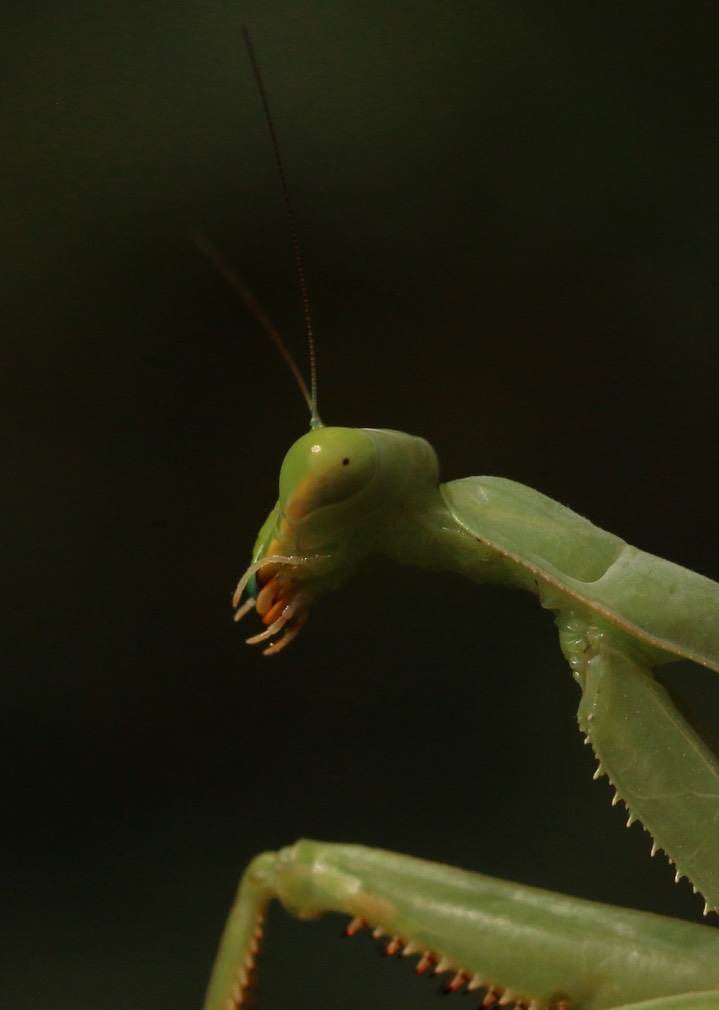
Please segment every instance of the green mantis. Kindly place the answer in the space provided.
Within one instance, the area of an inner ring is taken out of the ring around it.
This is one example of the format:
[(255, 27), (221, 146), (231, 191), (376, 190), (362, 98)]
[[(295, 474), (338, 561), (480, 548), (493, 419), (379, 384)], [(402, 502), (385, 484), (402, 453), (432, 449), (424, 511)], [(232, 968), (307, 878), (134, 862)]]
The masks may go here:
[[(650, 831), (656, 843), (705, 896), (708, 908), (719, 906), (719, 765), (652, 676), (653, 667), (680, 656), (719, 671), (719, 584), (632, 547), (536, 491), (502, 478), (470, 478), (439, 485), (435, 452), (425, 440), (393, 431), (316, 427), (290, 447), (280, 471), (279, 500), (260, 531), (250, 564), (235, 593), (238, 618), (255, 609), (267, 627), (248, 641), (266, 643), (266, 653), (280, 652), (298, 632), (314, 602), (376, 554), (424, 568), (457, 571), (471, 580), (501, 583), (532, 591), (555, 616), (563, 652), (582, 691), (578, 717), (581, 728), (629, 812)], [(665, 1010), (675, 1006), (719, 1007), (719, 934), (710, 928), (594, 904), (362, 847), (303, 841), (290, 848), (259, 856), (246, 870), (219, 954), (205, 1010), (243, 1007), (260, 941), (264, 911), (272, 897), (303, 919), (331, 910), (348, 914), (351, 934), (364, 925), (389, 938), (389, 947), (420, 955), (417, 971), (450, 972), (449, 988), (478, 988), (486, 1006), (496, 1002), (536, 1008), (566, 1005), (596, 1009), (633, 1005)]]
[[(608, 775), (632, 820), (640, 820), (660, 848), (706, 899), (705, 911), (719, 909), (719, 764), (652, 675), (659, 665), (681, 658), (719, 671), (719, 584), (629, 545), (537, 491), (503, 478), (477, 476), (440, 485), (437, 456), (426, 440), (391, 430), (324, 427), (318, 418), (313, 375), (310, 430), (289, 448), (280, 470), (278, 500), (259, 532), (250, 563), (234, 594), (237, 620), (256, 610), (266, 629), (247, 640), (273, 655), (286, 647), (299, 632), (314, 604), (374, 557), (426, 569), (455, 572), (474, 582), (492, 582), (529, 591), (554, 615), (562, 650), (581, 692), (578, 723), (598, 760), (596, 775)], [(208, 991), (204, 1010), (239, 1010), (248, 1004), (268, 904), (275, 898), (298, 918), (314, 918), (330, 910), (347, 915), (349, 935), (367, 927), (386, 939), (388, 951), (417, 956), (416, 971), (445, 974), (449, 991), (475, 991), (484, 1006), (509, 1005), (535, 1010), (549, 1008), (662, 1010), (719, 1008), (719, 934), (712, 928), (589, 902), (361, 846), (303, 840), (283, 850), (257, 855), (245, 872), (225, 930)]]

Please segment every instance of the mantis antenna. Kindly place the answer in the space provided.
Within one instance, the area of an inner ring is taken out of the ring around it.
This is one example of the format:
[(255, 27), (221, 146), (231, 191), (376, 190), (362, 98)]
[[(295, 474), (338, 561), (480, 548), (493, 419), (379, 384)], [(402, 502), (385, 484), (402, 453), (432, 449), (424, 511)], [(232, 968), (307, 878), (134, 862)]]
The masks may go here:
[(311, 385), (309, 389), (293, 355), (256, 297), (229, 260), (211, 240), (201, 231), (193, 232), (191, 237), (198, 249), (208, 258), (243, 301), (280, 353), (295, 379), (310, 411), (310, 428), (313, 430), (324, 426), (317, 411), (317, 377), (315, 343), (302, 257), (285, 171), (267, 97), (249, 32), (244, 26), (243, 34), (248, 51), (255, 79), (260, 95), (279, 174), (289, 229), (294, 261), (300, 289), (306, 333), (308, 340), (310, 363)]
[(242, 300), (277, 348), (295, 379), (311, 413), (311, 428), (322, 427), (316, 409), (316, 397), (315, 384), (313, 380), (313, 395), (311, 395), (304, 378), (291, 352), (252, 291), (229, 260), (204, 232), (192, 232), (192, 240), (197, 247), (213, 264)]
[[(315, 342), (302, 256), (296, 226), (294, 213), (281, 154), (268, 100), (249, 31), (245, 26), (242, 30), (256, 82), (261, 99), (281, 184), (297, 276), (302, 300), (305, 329), (308, 340), (310, 363), (311, 391), (309, 402), (311, 417), (309, 422), (312, 430), (323, 426), (317, 410), (317, 379)], [(292, 357), (286, 347), (282, 355), (287, 359)], [(301, 381), (302, 386), (306, 397), (306, 384)], [(296, 368), (291, 366), (294, 373)]]

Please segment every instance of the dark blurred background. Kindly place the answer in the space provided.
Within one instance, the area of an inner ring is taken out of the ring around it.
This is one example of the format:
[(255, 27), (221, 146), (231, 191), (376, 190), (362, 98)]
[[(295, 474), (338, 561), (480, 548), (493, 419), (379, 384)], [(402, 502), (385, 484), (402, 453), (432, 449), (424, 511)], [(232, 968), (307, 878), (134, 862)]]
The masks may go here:
[[(370, 572), (322, 603), (292, 649), (271, 660), (248, 648), (231, 620), (230, 595), (275, 496), (278, 463), (308, 422), (304, 405), (276, 353), (188, 236), (201, 227), (228, 253), (304, 364), (302, 320), (276, 170), (240, 30), (249, 24), (265, 77), (293, 193), (318, 339), (321, 411), (326, 422), (398, 428), (428, 437), (440, 454), (446, 479), (477, 473), (502, 474), (538, 488), (641, 547), (718, 578), (717, 377), (719, 174), (717, 11), (715, 3), (589, 4), (554, 2), (314, 2), (30, 3), (4, 7), (0, 42), (3, 422), (6, 592), (2, 671), (3, 866), (0, 1004), (12, 1010), (197, 1009), (240, 870), (255, 852), (308, 836), (372, 844), (598, 899), (698, 918), (701, 906), (635, 826), (629, 833), (575, 728), (577, 694), (549, 616), (529, 597), (413, 571)], [(275, 913), (261, 976), (263, 1010), (436, 1006), (437, 983), (413, 981), (409, 965), (382, 961), (365, 938), (341, 944), (339, 919), (306, 926)]]

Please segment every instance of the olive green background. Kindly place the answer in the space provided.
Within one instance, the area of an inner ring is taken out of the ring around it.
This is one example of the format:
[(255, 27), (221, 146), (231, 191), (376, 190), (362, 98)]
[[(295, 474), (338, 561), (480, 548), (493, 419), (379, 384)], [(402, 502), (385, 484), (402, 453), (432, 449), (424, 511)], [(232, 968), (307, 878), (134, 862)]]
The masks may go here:
[[(628, 832), (575, 727), (577, 694), (549, 618), (531, 598), (443, 577), (379, 567), (320, 604), (301, 637), (281, 657), (263, 660), (231, 623), (230, 595), (273, 498), (281, 455), (307, 424), (303, 403), (272, 347), (187, 236), (201, 227), (230, 255), (304, 365), (302, 322), (275, 165), (240, 33), (249, 24), (264, 73), (294, 199), (318, 339), (321, 412), (327, 423), (399, 428), (427, 437), (439, 452), (446, 478), (492, 472), (535, 486), (645, 549), (717, 577), (719, 84), (716, 4), (696, 3), (274, 2), (78, 3), (8, 5), (0, 17), (2, 367), (6, 586), (0, 688), (3, 794), (0, 1002), (6, 1010), (196, 1010), (239, 871), (254, 853), (305, 835), (381, 846), (599, 899), (695, 917), (702, 905), (671, 874), (638, 825)], [(340, 943), (338, 919), (310, 927), (273, 915), (258, 1004), (265, 1010), (435, 1007), (437, 983), (414, 982), (409, 965), (382, 961), (366, 938)], [(688, 703), (716, 730), (719, 715), (700, 694)]]

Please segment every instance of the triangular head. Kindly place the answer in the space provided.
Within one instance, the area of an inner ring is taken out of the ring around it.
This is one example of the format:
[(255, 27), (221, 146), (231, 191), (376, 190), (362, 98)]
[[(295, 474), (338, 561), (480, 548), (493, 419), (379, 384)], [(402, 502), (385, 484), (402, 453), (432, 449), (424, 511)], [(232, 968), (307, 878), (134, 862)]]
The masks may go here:
[[(321, 427), (304, 434), (288, 451), (280, 469), (279, 498), (260, 531), (254, 547), (251, 564), (238, 585), (234, 598), (237, 620), (255, 608), (268, 629), (248, 640), (253, 643), (267, 640), (284, 631), (281, 637), (271, 642), (265, 652), (270, 655), (285, 647), (298, 633), (315, 598), (344, 581), (364, 559), (386, 551), (387, 540), (399, 512), (429, 493), (437, 494), (439, 467), (434, 449), (421, 438), (389, 430)], [(249, 598), (239, 607), (243, 592)]]

